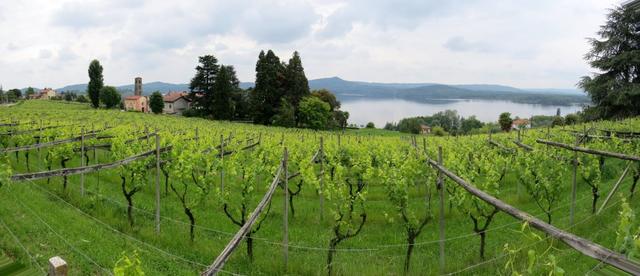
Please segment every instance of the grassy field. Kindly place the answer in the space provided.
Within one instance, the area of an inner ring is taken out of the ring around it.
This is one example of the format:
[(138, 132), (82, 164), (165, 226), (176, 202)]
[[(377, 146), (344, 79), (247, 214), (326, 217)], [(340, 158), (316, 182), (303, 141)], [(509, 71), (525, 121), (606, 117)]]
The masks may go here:
[[(137, 252), (147, 275), (194, 275), (204, 270), (221, 251), (238, 229), (224, 214), (214, 198), (195, 209), (197, 224), (195, 242), (190, 242), (187, 219), (175, 195), (162, 193), (161, 234), (154, 233), (154, 201), (153, 178), (135, 198), (135, 227), (129, 227), (126, 217), (126, 202), (120, 189), (120, 180), (115, 170), (86, 174), (87, 195), (80, 195), (79, 176), (70, 176), (67, 191), (62, 192), (62, 179), (17, 182), (0, 188), (0, 217), (27, 250), (22, 249), (10, 235), (0, 235), (0, 249), (25, 264), (31, 263), (30, 253), (39, 266), (45, 267), (50, 256), (62, 256), (70, 265), (72, 275), (109, 275), (122, 254)], [(303, 185), (301, 194), (295, 199), (296, 217), (289, 217), (289, 263), (286, 271), (283, 262), (282, 236), (283, 214), (283, 191), (279, 188), (274, 197), (271, 209), (260, 231), (256, 234), (254, 261), (248, 260), (244, 242), (223, 269), (230, 273), (261, 275), (321, 275), (326, 274), (327, 247), (330, 239), (332, 222), (328, 211), (321, 222), (319, 215), (319, 201), (315, 189)], [(525, 252), (529, 249), (543, 251), (553, 245), (551, 251), (568, 275), (579, 275), (588, 273), (598, 262), (542, 234), (543, 241), (528, 240), (519, 232), (520, 222), (500, 212), (487, 232), (487, 250), (485, 260), (478, 256), (479, 240), (468, 217), (447, 205), (446, 212), (446, 272), (464, 275), (497, 275), (507, 259), (503, 247), (506, 243), (518, 245)], [(406, 237), (401, 223), (390, 221), (386, 214), (395, 207), (388, 201), (383, 186), (368, 186), (366, 205), (368, 219), (361, 234), (340, 244), (334, 265), (336, 273), (342, 275), (402, 275), (406, 246)], [(571, 178), (560, 184), (565, 191), (554, 212), (554, 225), (613, 249), (621, 197), (616, 195), (607, 209), (597, 217), (591, 214), (591, 191), (585, 183), (579, 182), (575, 226), (569, 226), (569, 211)], [(436, 215), (417, 239), (411, 265), (411, 275), (438, 275), (438, 228)], [(545, 218), (523, 189), (516, 186), (517, 171), (509, 171), (500, 199), (540, 218)], [(611, 160), (607, 162), (601, 194), (606, 196), (623, 168), (623, 162)], [(414, 210), (424, 209), (424, 187), (412, 187), (410, 204)], [(44, 171), (46, 166), (36, 149), (30, 152), (30, 171)], [(10, 161), (16, 173), (27, 171), (24, 156), (11, 154)], [(255, 193), (255, 204), (259, 201), (270, 181), (264, 181)], [(100, 150), (96, 153), (101, 163), (113, 159), (108, 152)], [(628, 194), (630, 179), (625, 179), (618, 194)], [(73, 158), (67, 167), (80, 166), (80, 158)], [(517, 257), (517, 263), (526, 266), (526, 254)], [(437, 214), (437, 200), (432, 200), (433, 214)], [(539, 272), (546, 269), (542, 262), (534, 268)], [(631, 201), (635, 210), (640, 210), (639, 201)], [(366, 134), (378, 135), (377, 129)], [(154, 116), (139, 114), (121, 116)], [(218, 122), (205, 122), (214, 126)]]

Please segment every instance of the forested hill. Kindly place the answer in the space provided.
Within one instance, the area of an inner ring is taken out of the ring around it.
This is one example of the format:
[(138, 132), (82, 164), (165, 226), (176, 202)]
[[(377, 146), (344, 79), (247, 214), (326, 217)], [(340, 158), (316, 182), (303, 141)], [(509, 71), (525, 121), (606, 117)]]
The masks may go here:
[[(521, 89), (502, 85), (480, 84), (449, 85), (434, 83), (383, 83), (352, 81), (344, 80), (338, 77), (309, 80), (310, 89), (327, 89), (334, 92), (340, 101), (372, 99), (402, 99), (420, 102), (440, 101), (450, 99), (473, 99), (496, 100), (505, 100), (522, 103), (558, 105), (583, 104), (589, 102), (588, 97), (579, 90), (569, 89)], [(155, 91), (163, 92), (188, 90), (188, 84), (176, 84), (161, 82), (143, 83), (144, 94), (149, 94)], [(86, 90), (86, 84), (76, 84), (57, 89), (59, 91), (70, 91), (81, 92)], [(133, 84), (116, 87), (126, 94), (133, 94)], [(242, 82), (240, 86), (245, 89), (253, 86), (252, 82)]]

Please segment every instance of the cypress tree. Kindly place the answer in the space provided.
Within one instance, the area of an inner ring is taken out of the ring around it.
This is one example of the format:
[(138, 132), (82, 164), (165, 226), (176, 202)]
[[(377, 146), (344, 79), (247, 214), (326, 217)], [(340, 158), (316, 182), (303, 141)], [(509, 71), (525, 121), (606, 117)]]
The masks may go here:
[(214, 92), (212, 98), (212, 114), (215, 119), (226, 120), (232, 119), (233, 115), (232, 92), (239, 87), (238, 86), (237, 78), (235, 76), (235, 71), (232, 66), (227, 66), (221, 65), (217, 74), (214, 85)]
[(103, 75), (102, 73), (104, 68), (100, 65), (99, 61), (94, 59), (89, 66), (88, 73), (90, 80), (87, 89), (87, 93), (90, 99), (91, 104), (94, 108), (98, 108), (100, 104), (100, 91), (104, 85)]
[(640, 115), (640, 28), (638, 24), (640, 20), (640, 10), (630, 6), (614, 8), (608, 16), (607, 21), (598, 32), (600, 39), (591, 38), (589, 42), (593, 48), (585, 55), (591, 66), (601, 73), (595, 73), (591, 76), (584, 76), (578, 85), (587, 92), (595, 106), (585, 109), (584, 113), (594, 117), (588, 119), (606, 118), (621, 118)]
[(295, 112), (296, 122), (299, 123), (299, 104), (302, 99), (303, 98), (310, 95), (310, 91), (307, 79), (302, 65), (301, 58), (296, 50), (286, 67), (285, 74), (285, 88), (286, 98), (289, 102), (294, 108)]
[(283, 94), (283, 83), (285, 78), (284, 73), (284, 67), (280, 62), (279, 58), (270, 50), (265, 54), (262, 50), (259, 56), (256, 66), (256, 78), (255, 87), (252, 92), (251, 100), (253, 111), (253, 119), (255, 123), (264, 124), (270, 124), (280, 105)]
[(221, 67), (217, 64), (218, 60), (212, 55), (206, 55), (199, 57), (199, 64), (196, 68), (196, 74), (192, 79), (190, 83), (190, 96), (195, 108), (199, 110), (202, 116), (209, 116), (213, 114), (213, 103), (214, 85), (217, 74)]

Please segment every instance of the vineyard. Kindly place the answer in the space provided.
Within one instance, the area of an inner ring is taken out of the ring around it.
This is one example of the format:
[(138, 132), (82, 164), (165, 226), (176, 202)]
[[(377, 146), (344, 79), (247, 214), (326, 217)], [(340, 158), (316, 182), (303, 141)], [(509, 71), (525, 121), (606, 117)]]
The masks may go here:
[(557, 128), (528, 129), (520, 132), (452, 137), (378, 135), (289, 129), (182, 117), (91, 109), (81, 104), (30, 101), (0, 109), (0, 230), (0, 251), (36, 269), (46, 270), (49, 257), (60, 256), (69, 263), (70, 274), (108, 274), (137, 267), (149, 275), (239, 274), (354, 275), (423, 275), (446, 274), (477, 275), (580, 275), (592, 273), (640, 273), (640, 203), (637, 199), (640, 165), (640, 118), (614, 122), (605, 121)]

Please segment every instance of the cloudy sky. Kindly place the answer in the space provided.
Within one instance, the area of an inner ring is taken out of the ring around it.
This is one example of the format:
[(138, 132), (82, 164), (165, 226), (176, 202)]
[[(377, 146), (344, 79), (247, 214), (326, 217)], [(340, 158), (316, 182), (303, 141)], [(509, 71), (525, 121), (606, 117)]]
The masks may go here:
[(241, 81), (254, 81), (256, 60), (260, 49), (273, 49), (280, 58), (288, 60), (294, 50), (300, 51), (308, 79), (337, 76), (350, 80), (386, 82), (435, 82), (451, 84), (474, 83), (490, 83), (510, 85), (523, 88), (572, 88), (581, 76), (591, 71), (582, 57), (589, 50), (585, 38), (593, 36), (605, 19), (607, 10), (620, 2), (615, 0), (396, 0), (325, 0), (271, 1), (221, 0), (193, 1), (109, 0), (101, 1), (1, 0), (0, 8), (0, 84), (7, 88), (32, 86), (56, 88), (71, 84), (88, 82), (87, 66), (94, 57), (103, 63), (105, 82), (112, 85), (131, 84), (135, 76), (141, 76), (145, 82), (156, 81), (187, 83), (193, 75), (198, 55), (214, 54), (221, 63), (235, 65)]

